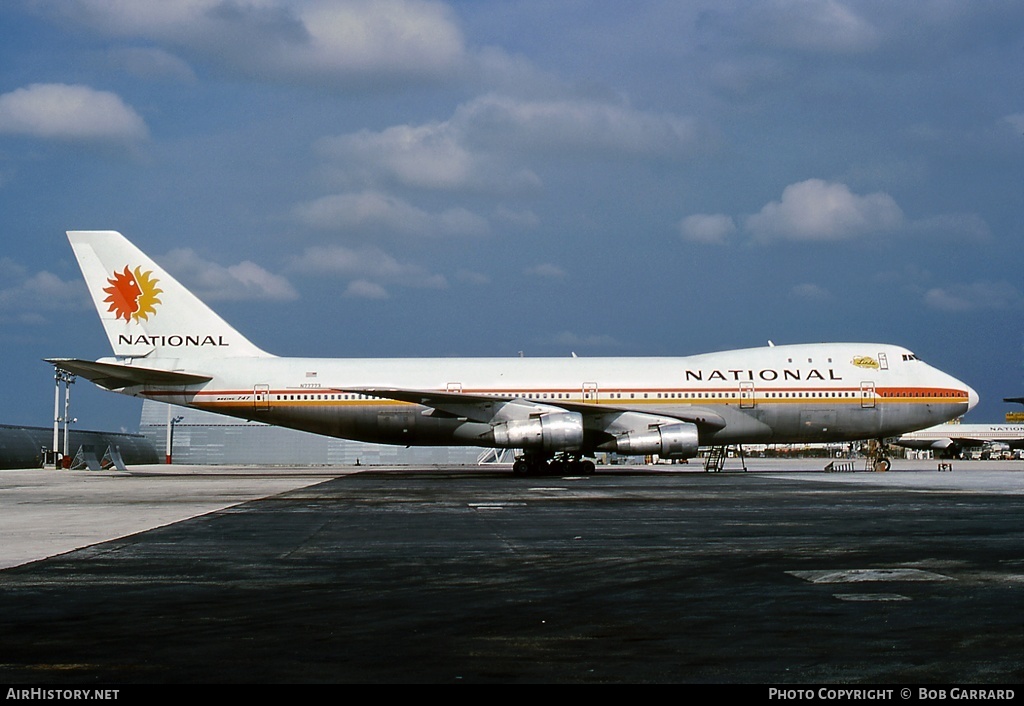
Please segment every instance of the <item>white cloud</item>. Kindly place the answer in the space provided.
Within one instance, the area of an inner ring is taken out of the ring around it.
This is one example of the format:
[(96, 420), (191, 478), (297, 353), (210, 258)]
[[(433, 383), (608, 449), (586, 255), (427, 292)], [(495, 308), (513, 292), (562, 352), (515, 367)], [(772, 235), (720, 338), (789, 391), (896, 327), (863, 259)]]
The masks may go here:
[(743, 234), (763, 243), (787, 241), (816, 242), (835, 242), (861, 238), (874, 238), (893, 234), (959, 241), (979, 242), (991, 239), (990, 227), (982, 218), (974, 214), (941, 214), (914, 220), (907, 219), (892, 197), (881, 192), (864, 195), (855, 194), (844, 184), (815, 179), (809, 179), (784, 188), (781, 200), (768, 203), (757, 214), (736, 218), (723, 214), (695, 214), (682, 219), (678, 226), (683, 239), (693, 242), (719, 244), (728, 242), (736, 230), (736, 220), (741, 221)]
[(745, 229), (756, 239), (764, 241), (783, 240), (808, 241), (836, 241), (891, 232), (901, 227), (904, 222), (903, 213), (891, 196), (880, 192), (863, 196), (852, 193), (846, 185), (817, 179), (810, 179), (785, 187), (781, 201), (774, 201), (764, 206), (759, 213), (748, 217), (745, 222)]
[(449, 9), (444, 4), (415, 0), (359, 0), (347, 2), (305, 2), (298, 12), (299, 19), (308, 34), (308, 41), (296, 46), (280, 46), (278, 59), (282, 66), (295, 72), (381, 72), (398, 75), (423, 76), (438, 76), (448, 73), (458, 66), (463, 54), (463, 38)]
[(80, 85), (52, 84), (34, 84), (0, 96), (0, 133), (22, 134), (40, 138), (79, 141), (133, 142), (147, 138), (148, 131), (143, 119), (116, 94)]
[(1006, 282), (977, 282), (969, 284), (952, 285), (944, 288), (933, 288), (926, 291), (923, 298), (926, 305), (939, 310), (953, 313), (988, 310), (1017, 310), (1024, 309), (1024, 297), (1018, 288)]
[(713, 244), (722, 244), (735, 234), (737, 230), (734, 220), (729, 216), (722, 214), (696, 214), (683, 218), (679, 225), (682, 237), (686, 240), (694, 242)]
[(459, 70), (465, 58), (463, 38), (453, 13), (445, 4), (426, 0), (176, 0), (42, 0), (53, 14), (106, 35), (172, 43), (253, 78), (290, 78), (352, 81), (439, 78)]
[(65, 282), (49, 271), (42, 271), (33, 275), (27, 275), (23, 268), (4, 258), (0, 263), (0, 271), (4, 272), (4, 281), (9, 283), (8, 287), (0, 290), (0, 310), (14, 311), (24, 315), (31, 312), (61, 310), (78, 310), (87, 309), (88, 299), (83, 290), (80, 280)]
[(814, 302), (821, 302), (830, 300), (832, 297), (829, 291), (818, 285), (811, 283), (803, 283), (791, 287), (790, 294), (791, 298)]
[(350, 193), (327, 196), (297, 206), (295, 212), (300, 221), (315, 228), (348, 232), (372, 229), (382, 229), (388, 232), (420, 237), (477, 236), (485, 234), (490, 230), (486, 220), (462, 208), (452, 208), (439, 213), (431, 213), (418, 208), (396, 197), (380, 192), (367, 191), (360, 193)]
[(0, 257), (0, 281), (6, 282), (18, 279), (23, 279), (27, 276), (27, 272), (26, 268), (8, 257)]
[(561, 346), (575, 350), (587, 348), (613, 348), (622, 345), (619, 341), (609, 334), (593, 334), (581, 335), (568, 331), (562, 331), (552, 339), (552, 343)]
[(263, 268), (250, 261), (244, 261), (226, 268), (228, 273), (241, 287), (237, 294), (237, 298), (254, 298), (280, 300), (288, 300), (297, 298), (297, 293), (287, 280), (283, 277), (271, 274)]
[(419, 265), (403, 263), (376, 247), (351, 248), (343, 246), (319, 246), (309, 248), (300, 256), (293, 259), (289, 266), (292, 270), (310, 274), (323, 274), (355, 277), (354, 282), (363, 281), (355, 288), (365, 293), (370, 291), (364, 283), (381, 282), (393, 283), (409, 287), (436, 289), (447, 288), (448, 282), (443, 276), (430, 273)]
[(567, 275), (564, 269), (557, 265), (550, 263), (542, 263), (528, 268), (523, 272), (528, 275), (549, 279), (564, 279)]
[(343, 296), (350, 298), (377, 299), (386, 299), (390, 296), (386, 289), (379, 284), (365, 280), (355, 280), (350, 282)]
[(508, 208), (500, 205), (496, 210), (494, 215), (497, 220), (510, 225), (518, 229), (531, 229), (535, 228), (539, 225), (540, 220), (536, 213), (529, 209), (523, 210), (517, 210)]
[(757, 4), (749, 8), (744, 5), (738, 18), (750, 35), (756, 37), (766, 46), (799, 50), (825, 54), (852, 54), (865, 52), (876, 48), (883, 37), (881, 32), (868, 20), (845, 3), (837, 0), (785, 0), (778, 2)]
[(132, 75), (147, 79), (154, 78), (171, 80), (190, 83), (196, 81), (196, 75), (190, 66), (182, 59), (162, 49), (147, 47), (121, 47), (107, 50), (105, 56), (108, 63), (116, 68)]
[(462, 188), (475, 170), (475, 158), (465, 149), (447, 123), (430, 123), (419, 126), (394, 126), (379, 132), (364, 130), (354, 133), (322, 140), (319, 146), (322, 153), (344, 165), (353, 175), (371, 181), (375, 180), (377, 172), (386, 172), (399, 183), (426, 188)]
[(974, 214), (943, 214), (925, 218), (909, 223), (907, 229), (909, 233), (934, 238), (940, 238), (950, 240), (960, 240), (977, 242), (989, 240), (991, 236), (991, 231), (987, 223), (981, 218)]
[(695, 121), (669, 114), (645, 112), (623, 105), (584, 99), (540, 101), (522, 100), (490, 93), (459, 106), (449, 120), (413, 125), (395, 125), (380, 131), (366, 130), (320, 140), (319, 148), (344, 183), (368, 185), (391, 182), (417, 188), (503, 193), (538, 189), (542, 182), (535, 172), (522, 164), (523, 160), (569, 154), (612, 157), (679, 158), (696, 149), (699, 139)]
[(505, 192), (537, 188), (541, 181), (532, 171), (511, 166), (483, 151), (470, 149), (458, 127), (449, 122), (435, 122), (417, 126), (398, 125), (376, 132), (365, 130), (351, 134), (321, 140), (319, 146), (322, 153), (334, 162), (336, 170), (346, 182), (373, 184), (383, 181), (419, 188), (441, 190), (465, 189), (488, 192)]
[(208, 300), (274, 300), (285, 301), (297, 299), (299, 295), (286, 278), (273, 274), (256, 264), (248, 261), (225, 267), (205, 260), (191, 249), (175, 249), (160, 260), (168, 270), (176, 273), (176, 277), (187, 284), (200, 298)]
[(1024, 133), (1024, 113), (1017, 113), (1005, 116), (1004, 115), (1003, 122), (1010, 126), (1017, 134)]
[(505, 95), (489, 94), (475, 99), (459, 107), (453, 118), (465, 140), (472, 144), (503, 144), (506, 148), (519, 149), (525, 148), (543, 152), (581, 152), (646, 157), (671, 157), (686, 154), (696, 148), (700, 137), (696, 121), (670, 114), (641, 111), (624, 105), (584, 99), (536, 100), (519, 100)]
[(460, 269), (456, 274), (458, 281), (467, 284), (478, 286), (488, 285), (491, 283), (491, 279), (485, 274), (470, 270)]

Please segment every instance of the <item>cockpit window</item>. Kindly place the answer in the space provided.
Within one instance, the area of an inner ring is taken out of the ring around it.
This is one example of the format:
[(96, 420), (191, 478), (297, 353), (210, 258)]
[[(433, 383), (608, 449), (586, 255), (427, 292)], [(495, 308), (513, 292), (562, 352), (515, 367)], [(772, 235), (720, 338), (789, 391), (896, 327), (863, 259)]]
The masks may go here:
[(919, 361), (920, 359), (914, 354), (910, 353), (902, 354), (902, 359), (905, 361)]

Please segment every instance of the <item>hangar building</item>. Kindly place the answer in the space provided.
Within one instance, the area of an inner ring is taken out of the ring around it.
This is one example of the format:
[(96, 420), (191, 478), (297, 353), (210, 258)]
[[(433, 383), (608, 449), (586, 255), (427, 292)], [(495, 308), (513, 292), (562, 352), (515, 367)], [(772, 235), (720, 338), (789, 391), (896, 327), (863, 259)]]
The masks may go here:
[(366, 443), (328, 437), (193, 409), (144, 400), (140, 423), (140, 432), (163, 458), (166, 453), (168, 424), (173, 421), (171, 447), (174, 463), (205, 465), (402, 465), (406, 464), (445, 465), (476, 464), (488, 454), (486, 450), (473, 447), (407, 447)]
[[(41, 468), (46, 460), (46, 453), (53, 445), (53, 428), (0, 425), (0, 469)], [(69, 460), (74, 460), (77, 451), (83, 447), (94, 449), (98, 459), (102, 458), (106, 450), (111, 447), (117, 449), (125, 464), (145, 464), (158, 463), (160, 459), (156, 449), (149, 439), (139, 434), (69, 430), (68, 439)], [(63, 431), (59, 441), (63, 445)]]

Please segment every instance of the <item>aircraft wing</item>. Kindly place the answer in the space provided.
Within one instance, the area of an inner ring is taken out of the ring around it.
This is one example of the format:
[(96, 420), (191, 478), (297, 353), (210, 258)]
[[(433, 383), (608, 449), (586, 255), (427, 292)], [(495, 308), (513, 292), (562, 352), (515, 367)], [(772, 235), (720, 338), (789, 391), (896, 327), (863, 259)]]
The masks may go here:
[(118, 390), (126, 387), (151, 384), (156, 385), (189, 385), (203, 383), (213, 379), (209, 376), (126, 365), (96, 362), (85, 360), (56, 358), (45, 360), (58, 368), (87, 379), (101, 387), (111, 390)]
[(949, 439), (954, 445), (965, 448), (972, 447), (980, 447), (990, 444), (1002, 444), (1007, 446), (1012, 449), (1019, 449), (1024, 448), (1024, 439), (1018, 431), (1016, 434), (994, 433), (983, 436), (978, 435), (964, 436), (950, 435)]
[[(586, 417), (638, 411), (626, 406), (617, 406), (552, 399), (542, 400), (525, 399), (521, 397), (476, 395), (471, 393), (387, 388), (332, 388), (342, 392), (362, 394), (385, 399), (392, 399), (422, 405), (447, 415), (484, 423), (492, 422), (501, 411), (512, 405), (542, 409), (558, 408), (567, 411), (576, 412)], [(660, 417), (668, 417), (706, 427), (710, 430), (717, 430), (726, 427), (726, 421), (716, 412), (695, 405), (682, 413), (675, 411), (668, 413), (658, 410), (655, 414)]]
[[(991, 444), (1006, 446), (1012, 449), (1024, 449), (1024, 440), (1020, 437), (999, 437), (996, 435), (989, 439), (979, 439), (975, 437), (954, 437), (951, 436), (946, 439), (936, 440), (931, 448), (947, 449), (951, 447), (955, 449), (975, 449), (987, 446)], [(908, 446), (901, 443), (897, 440), (896, 444), (903, 446)]]
[(992, 440), (969, 437), (951, 435), (948, 440), (954, 444), (963, 447), (970, 447), (983, 446)]

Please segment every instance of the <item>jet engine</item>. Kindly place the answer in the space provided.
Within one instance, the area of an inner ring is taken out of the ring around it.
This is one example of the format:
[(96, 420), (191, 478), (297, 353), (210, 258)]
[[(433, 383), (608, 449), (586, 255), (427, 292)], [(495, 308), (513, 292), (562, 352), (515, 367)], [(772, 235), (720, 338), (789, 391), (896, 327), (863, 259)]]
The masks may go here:
[(581, 414), (574, 412), (551, 412), (534, 416), (524, 420), (511, 420), (492, 425), (493, 445), (500, 448), (516, 448), (533, 451), (539, 450), (548, 451), (578, 451), (583, 445), (583, 422)]
[(663, 458), (678, 459), (687, 459), (697, 456), (699, 444), (697, 426), (691, 423), (681, 422), (653, 424), (641, 429), (631, 429), (615, 437), (611, 440), (601, 445), (600, 449), (627, 455), (657, 455)]

